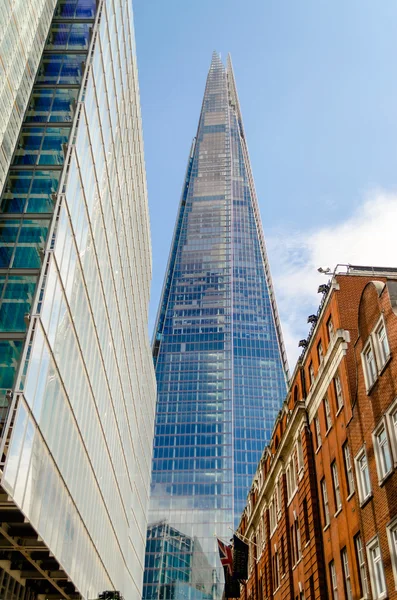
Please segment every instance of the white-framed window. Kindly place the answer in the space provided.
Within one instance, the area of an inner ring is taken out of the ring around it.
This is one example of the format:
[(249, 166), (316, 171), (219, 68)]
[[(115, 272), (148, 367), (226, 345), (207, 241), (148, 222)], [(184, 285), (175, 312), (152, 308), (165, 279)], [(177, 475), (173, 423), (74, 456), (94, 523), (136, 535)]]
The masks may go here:
[(379, 600), (387, 597), (387, 593), (385, 577), (383, 563), (380, 548), (378, 537), (376, 537), (367, 544), (367, 553), (370, 573), (370, 577), (373, 600)]
[(348, 600), (353, 600), (353, 596), (352, 592), (350, 572), (348, 559), (347, 548), (345, 547), (341, 553), (343, 568), (344, 579), (346, 598)]
[(321, 488), (323, 505), (324, 517), (324, 527), (328, 526), (330, 522), (330, 516), (329, 509), (328, 496), (325, 477), (321, 481)]
[(279, 557), (277, 548), (275, 548), (272, 564), (273, 578), (273, 584), (274, 590), (277, 590), (280, 585), (280, 574)]
[(316, 449), (318, 449), (322, 444), (321, 431), (320, 427), (320, 423), (319, 419), (318, 414), (313, 418), (314, 423), (316, 439)]
[(379, 479), (381, 481), (389, 474), (393, 467), (389, 441), (385, 422), (382, 420), (381, 424), (377, 428), (373, 434), (373, 440), (377, 467)]
[(329, 569), (331, 585), (332, 593), (332, 600), (338, 600), (337, 576), (336, 572), (335, 563), (333, 559), (329, 564)]
[(375, 336), (377, 352), (378, 364), (379, 369), (382, 369), (388, 359), (390, 355), (390, 349), (386, 332), (386, 328), (382, 319), (375, 331)]
[(346, 477), (348, 493), (349, 497), (355, 490), (354, 477), (352, 463), (351, 458), (350, 449), (347, 442), (344, 443), (343, 449), (344, 461)]
[(331, 315), (327, 321), (327, 328), (329, 341), (331, 341), (333, 339), (334, 333), (334, 328), (333, 323)]
[(360, 502), (363, 502), (371, 495), (372, 491), (369, 471), (367, 458), (364, 446), (359, 452), (355, 458), (356, 475), (358, 483)]
[(326, 427), (327, 433), (329, 430), (332, 426), (332, 419), (331, 415), (330, 404), (327, 396), (325, 396), (323, 401), (324, 403), (324, 411)]
[(335, 395), (336, 397), (337, 412), (343, 407), (344, 403), (342, 388), (342, 387), (339, 375), (335, 375), (334, 380)]
[(334, 492), (335, 508), (335, 512), (337, 512), (342, 506), (342, 505), (339, 480), (336, 461), (334, 461), (331, 467), (332, 471), (333, 483)]
[(251, 572), (254, 566), (256, 557), (256, 555), (255, 534), (253, 533), (250, 538), (249, 549), (249, 571)]
[(299, 436), (297, 440), (296, 447), (298, 466), (298, 471), (299, 479), (302, 475), (302, 473), (304, 469), (304, 464), (303, 449), (302, 445), (301, 434), (299, 434)]
[(390, 436), (390, 442), (394, 459), (394, 465), (397, 466), (397, 398), (389, 408), (386, 414), (387, 421), (388, 425), (388, 432)]
[(297, 516), (295, 519), (295, 533), (296, 549), (297, 561), (298, 561), (302, 558), (301, 539), (301, 535), (300, 531), (299, 520)]
[(292, 498), (297, 488), (297, 481), (295, 452), (293, 452), (293, 455), (286, 469), (287, 490), (288, 502)]
[(274, 500), (272, 499), (269, 505), (269, 514), (270, 532), (270, 536), (272, 536), (277, 525), (276, 512), (276, 508)]
[(365, 562), (364, 551), (360, 534), (357, 534), (354, 539), (357, 558), (357, 562), (359, 569), (360, 578), (361, 594), (361, 598), (368, 598), (368, 593), (369, 593), (367, 576)]
[(261, 544), (261, 548), (264, 548), (266, 544), (266, 530), (265, 515), (262, 515), (260, 519), (260, 530)]
[(276, 492), (277, 506), (276, 517), (278, 521), (281, 518), (282, 510), (282, 506), (281, 485), (281, 480), (280, 476), (277, 480), (276, 485)]
[(261, 522), (259, 522), (256, 532), (256, 542), (258, 549), (259, 549), (258, 554), (260, 554), (260, 550), (262, 546), (262, 535)]
[(322, 343), (320, 340), (317, 346), (317, 351), (319, 364), (321, 364), (323, 360), (324, 355), (323, 350)]
[(362, 353), (362, 359), (366, 384), (367, 392), (375, 382), (377, 378), (377, 369), (376, 362), (371, 340), (369, 340), (364, 349)]
[(395, 517), (392, 522), (387, 525), (387, 533), (391, 558), (393, 573), (395, 584), (397, 590), (397, 517)]
[(312, 386), (314, 382), (315, 377), (314, 372), (314, 368), (312, 362), (311, 362), (309, 366), (309, 370), (310, 386)]

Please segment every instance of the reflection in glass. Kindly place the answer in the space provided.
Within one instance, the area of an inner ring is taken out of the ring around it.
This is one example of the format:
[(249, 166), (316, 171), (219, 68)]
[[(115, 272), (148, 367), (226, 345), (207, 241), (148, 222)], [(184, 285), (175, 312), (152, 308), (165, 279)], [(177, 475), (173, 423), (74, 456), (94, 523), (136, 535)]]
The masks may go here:
[[(218, 555), (214, 533), (225, 540), (230, 539), (230, 528), (237, 526), (264, 445), (270, 438), (273, 425), (286, 391), (286, 365), (283, 360), (281, 334), (277, 323), (270, 282), (266, 277), (267, 260), (260, 236), (261, 226), (255, 213), (256, 202), (231, 65), (226, 69), (215, 53), (209, 72), (199, 125), (188, 166), (154, 339), (153, 353), (158, 389), (150, 510), (143, 598), (147, 600), (163, 598), (213, 600), (221, 597), (223, 574)], [(170, 538), (170, 546), (178, 545), (178, 552), (166, 548), (164, 537)], [(196, 560), (192, 547), (201, 548)]]

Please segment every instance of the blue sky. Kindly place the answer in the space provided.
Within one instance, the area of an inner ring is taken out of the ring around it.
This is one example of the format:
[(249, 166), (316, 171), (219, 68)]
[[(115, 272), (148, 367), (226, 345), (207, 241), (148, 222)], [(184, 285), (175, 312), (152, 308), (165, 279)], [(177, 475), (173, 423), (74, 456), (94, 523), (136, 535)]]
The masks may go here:
[[(150, 330), (153, 326), (169, 251), (189, 149), (197, 127), (205, 81), (213, 49), (232, 57), (264, 229), (290, 360), (292, 368), (297, 355), (297, 340), (307, 332), (306, 316), (317, 306), (316, 288), (320, 280), (315, 268), (325, 261), (332, 269), (338, 261), (397, 266), (394, 229), (390, 225), (397, 216), (397, 39), (396, 35), (397, 7), (395, 0), (300, 0), (134, 0), (135, 23), (153, 246), (153, 277)], [(380, 234), (378, 244), (372, 250), (369, 241)]]

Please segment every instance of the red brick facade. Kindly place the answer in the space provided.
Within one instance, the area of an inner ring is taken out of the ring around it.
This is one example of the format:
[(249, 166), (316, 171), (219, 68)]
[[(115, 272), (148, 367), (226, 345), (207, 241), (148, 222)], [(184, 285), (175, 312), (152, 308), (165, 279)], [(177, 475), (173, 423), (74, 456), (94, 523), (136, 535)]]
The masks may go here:
[(334, 276), (324, 298), (305, 350), (295, 369), (287, 397), (276, 421), (271, 441), (263, 453), (239, 527), (240, 533), (250, 540), (250, 576), (246, 585), (241, 587), (242, 598), (256, 600), (322, 600), (335, 598), (342, 600), (397, 598), (397, 397), (397, 273), (359, 271), (355, 268)]

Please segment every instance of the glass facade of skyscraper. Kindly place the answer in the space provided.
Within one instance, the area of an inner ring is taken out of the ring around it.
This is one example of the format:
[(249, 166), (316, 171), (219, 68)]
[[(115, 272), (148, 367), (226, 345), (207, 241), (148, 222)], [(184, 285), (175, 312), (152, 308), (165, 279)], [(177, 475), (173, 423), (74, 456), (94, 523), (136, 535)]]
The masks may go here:
[(34, 81), (49, 27), (57, 0), (37, 0), (30, 2), (23, 0), (1, 0), (0, 5), (0, 190), (2, 189), (18, 135), (31, 90)]
[[(228, 540), (242, 510), (260, 457), (286, 392), (287, 364), (276, 307), (231, 62), (225, 67), (215, 52), (209, 72), (197, 134), (192, 147), (155, 332), (153, 349), (158, 388), (151, 498), (143, 596), (146, 600), (165, 598), (218, 598), (221, 594), (222, 569), (219, 562), (214, 534)], [(161, 541), (166, 525), (200, 546), (204, 560), (190, 564), (184, 548), (173, 552), (172, 568), (164, 564)]]
[[(151, 263), (149, 224), (137, 72), (131, 4), (124, 0), (58, 0), (47, 19), (51, 2), (34, 4), (46, 6), (47, 24), (44, 49), (38, 58), (27, 106), (0, 198), (0, 455), (1, 459), (0, 492), (6, 492), (12, 514), (17, 507), (37, 535), (37, 544), (45, 544), (50, 556), (70, 578), (49, 578), (49, 568), (37, 580), (51, 580), (50, 592), (69, 598), (72, 585), (84, 598), (95, 598), (101, 590), (119, 589), (127, 600), (141, 597), (155, 406), (155, 380), (147, 329)], [(28, 21), (31, 2), (18, 3), (18, 18)], [(34, 545), (28, 544), (19, 560), (35, 564), (36, 556), (26, 555)], [(6, 540), (15, 554), (19, 551), (12, 535)], [(0, 542), (4, 533), (0, 524)]]

